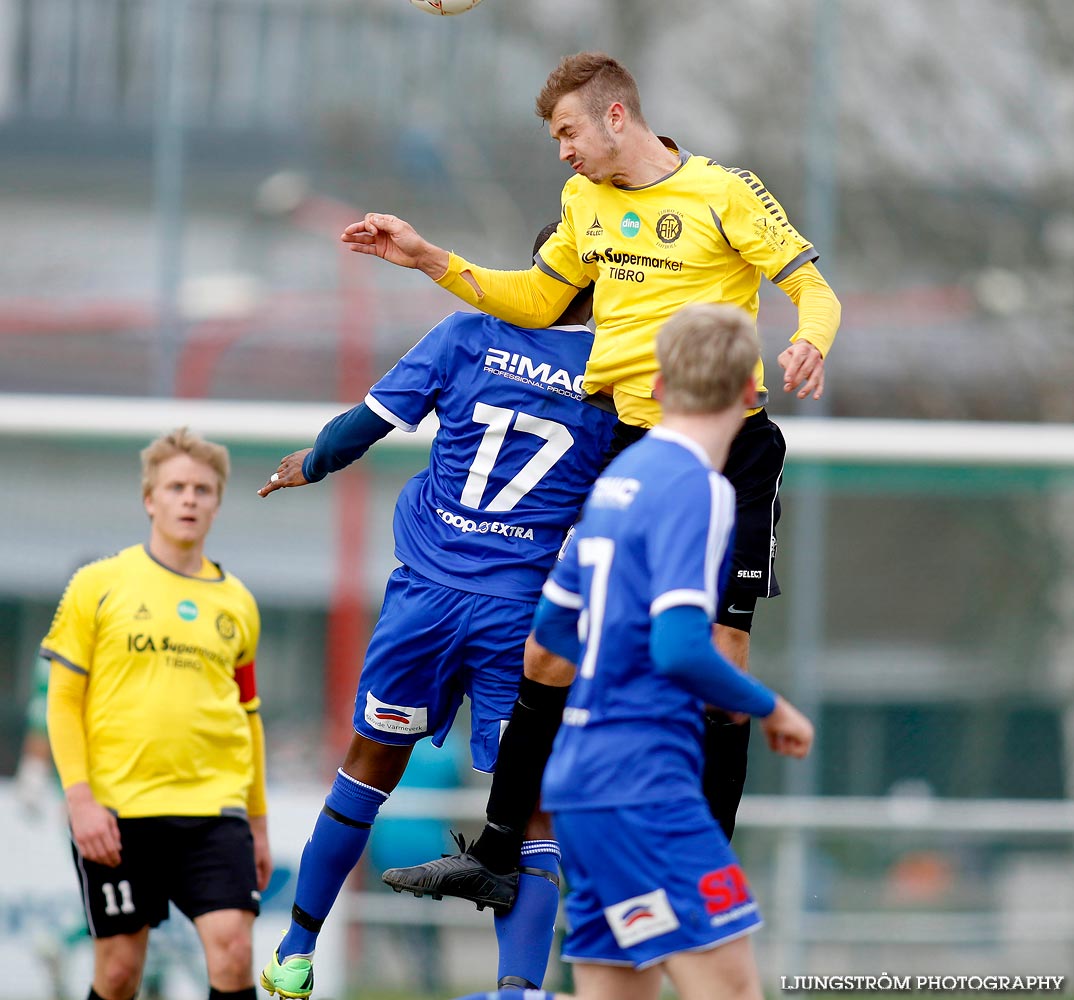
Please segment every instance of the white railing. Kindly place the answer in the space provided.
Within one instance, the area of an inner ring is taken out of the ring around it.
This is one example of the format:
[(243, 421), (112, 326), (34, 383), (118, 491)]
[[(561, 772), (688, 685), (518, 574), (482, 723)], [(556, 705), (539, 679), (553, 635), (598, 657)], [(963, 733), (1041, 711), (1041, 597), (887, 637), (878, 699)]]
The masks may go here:
[[(1074, 803), (1060, 800), (944, 799), (925, 797), (813, 797), (756, 795), (744, 797), (737, 821), (739, 829), (773, 832), (776, 844), (770, 883), (774, 894), (763, 902), (767, 925), (766, 953), (776, 956), (768, 971), (806, 969), (809, 946), (818, 944), (1004, 947), (1027, 942), (1052, 947), (1063, 964), (1046, 970), (1049, 974), (1074, 974), (1074, 913), (1046, 899), (1035, 912), (1019, 912), (1017, 921), (1000, 912), (869, 911), (816, 912), (806, 908), (808, 841), (816, 833), (852, 833), (875, 837), (906, 835), (946, 835), (1006, 842), (1029, 837), (1071, 838), (1066, 844), (1074, 854)], [(344, 903), (349, 920), (367, 924), (424, 924), (445, 927), (491, 927), (491, 918), (468, 903), (450, 898), (437, 902), (375, 892), (351, 892)], [(482, 789), (445, 791), (399, 789), (382, 813), (397, 818), (435, 817), (483, 822), (487, 793)]]
[[(229, 442), (277, 444), (312, 440), (322, 425), (343, 408), (339, 403), (267, 403), (219, 400), (0, 393), (0, 436), (39, 439), (60, 436), (69, 439), (115, 439), (143, 442), (172, 427), (187, 424), (208, 437)], [(780, 417), (779, 422), (788, 443), (788, 463), (837, 462), (876, 465), (952, 465), (1054, 468), (1074, 468), (1074, 425), (1064, 424)], [(390, 439), (394, 446), (426, 448), (436, 428), (435, 420), (429, 420), (414, 435), (392, 434)]]

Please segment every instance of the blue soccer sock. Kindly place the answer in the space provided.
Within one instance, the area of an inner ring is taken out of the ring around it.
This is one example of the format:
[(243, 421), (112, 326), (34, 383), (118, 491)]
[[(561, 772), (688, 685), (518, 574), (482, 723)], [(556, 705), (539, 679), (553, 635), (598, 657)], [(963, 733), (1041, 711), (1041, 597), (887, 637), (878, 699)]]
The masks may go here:
[(553, 840), (531, 840), (523, 843), (521, 852), (519, 886), (516, 902), (508, 914), (495, 916), (495, 928), (499, 946), (498, 985), (522, 987), (528, 984), (539, 988), (543, 980), (553, 942), (556, 916), (559, 904), (559, 844)]
[(277, 951), (281, 962), (294, 955), (312, 956), (320, 929), (346, 879), (359, 860), (368, 840), (372, 824), (380, 807), (388, 799), (388, 794), (349, 776), (340, 769), (326, 798), (324, 806), (301, 857), (291, 923)]
[(543, 990), (528, 990), (520, 991), (516, 989), (506, 989), (495, 991), (470, 994), (455, 1000), (555, 1000), (555, 993)]

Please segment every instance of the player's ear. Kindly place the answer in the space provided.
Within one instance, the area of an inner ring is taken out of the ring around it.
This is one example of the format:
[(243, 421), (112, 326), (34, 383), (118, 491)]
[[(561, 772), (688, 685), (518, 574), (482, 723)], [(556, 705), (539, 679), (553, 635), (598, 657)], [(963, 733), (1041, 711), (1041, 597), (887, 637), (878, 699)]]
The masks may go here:
[(662, 401), (664, 394), (665, 385), (662, 373), (658, 371), (654, 377), (652, 392), (652, 398), (658, 401)]
[(743, 389), (743, 403), (746, 408), (753, 408), (757, 406), (757, 385), (756, 378), (751, 375)]
[(626, 110), (621, 102), (616, 101), (611, 104), (606, 113), (606, 119), (609, 129), (614, 132), (620, 132), (624, 126), (626, 121)]
[(143, 496), (143, 505), (149, 519), (152, 520), (155, 512), (155, 506), (153, 501), (151, 492), (146, 492)]

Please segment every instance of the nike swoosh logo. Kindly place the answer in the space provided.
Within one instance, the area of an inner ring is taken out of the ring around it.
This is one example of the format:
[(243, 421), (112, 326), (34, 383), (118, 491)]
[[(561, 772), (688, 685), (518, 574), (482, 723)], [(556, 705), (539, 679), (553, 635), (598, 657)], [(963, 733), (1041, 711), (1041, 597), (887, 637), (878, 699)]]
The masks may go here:
[(734, 614), (749, 614), (753, 612), (748, 609), (737, 609), (732, 605), (727, 608), (727, 612)]

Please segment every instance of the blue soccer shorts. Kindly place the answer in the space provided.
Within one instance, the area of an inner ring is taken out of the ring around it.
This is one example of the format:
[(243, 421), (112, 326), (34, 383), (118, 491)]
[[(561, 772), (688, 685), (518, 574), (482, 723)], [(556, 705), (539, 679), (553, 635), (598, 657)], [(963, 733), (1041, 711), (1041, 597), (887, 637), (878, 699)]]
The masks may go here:
[(460, 591), (435, 583), (404, 566), (395, 570), (389, 578), (383, 606), (368, 647), (356, 697), (353, 724), (356, 733), (385, 745), (411, 746), (429, 735), (436, 746), (442, 746), (465, 695), (471, 700), (471, 752), (474, 769), (491, 773), (495, 766), (500, 736), (512, 712), (522, 674), (525, 642), (532, 625), (535, 603)]
[(615, 808), (556, 812), (552, 822), (563, 853), (562, 864), (569, 888), (566, 909), (569, 930), (561, 951), (564, 961), (629, 966), (642, 970), (678, 953), (707, 950), (758, 929), (762, 924), (760, 912), (735, 856), (702, 798)]

